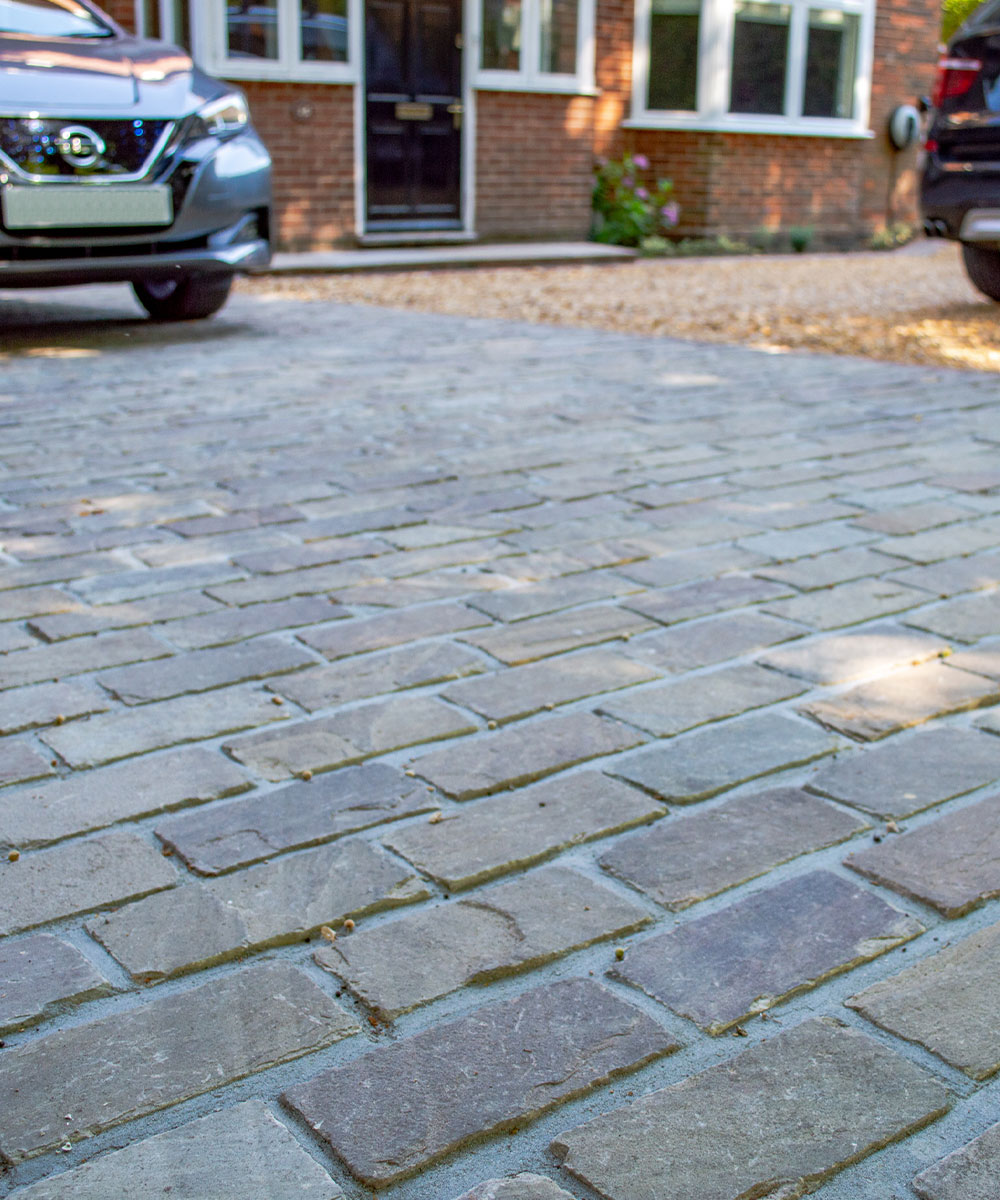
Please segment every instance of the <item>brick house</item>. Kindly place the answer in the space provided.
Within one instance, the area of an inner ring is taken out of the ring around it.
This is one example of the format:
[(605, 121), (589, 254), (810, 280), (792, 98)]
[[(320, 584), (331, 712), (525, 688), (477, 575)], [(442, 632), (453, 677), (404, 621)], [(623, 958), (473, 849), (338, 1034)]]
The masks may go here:
[(375, 239), (579, 238), (587, 235), (593, 161), (629, 149), (649, 156), (656, 174), (673, 179), (682, 211), (681, 234), (747, 233), (809, 225), (827, 242), (856, 243), (895, 219), (914, 219), (914, 147), (896, 152), (885, 134), (890, 112), (930, 90), (939, 22), (939, 0), (251, 0), (111, 0), (104, 5), (124, 25), (188, 45), (202, 66), (246, 91), (255, 121), (274, 157), (278, 244), (287, 249), (321, 248)]

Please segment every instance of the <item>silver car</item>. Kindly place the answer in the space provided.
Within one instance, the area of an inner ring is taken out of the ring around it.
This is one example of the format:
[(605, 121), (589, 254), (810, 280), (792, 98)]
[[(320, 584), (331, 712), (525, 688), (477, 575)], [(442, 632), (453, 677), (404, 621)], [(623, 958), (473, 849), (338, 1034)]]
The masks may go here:
[(202, 73), (179, 48), (129, 35), (89, 0), (0, 0), (0, 287), (65, 285), (92, 282), (129, 282), (149, 315), (166, 321), (207, 317), (224, 305), (236, 272), (266, 265), (270, 261), (271, 169), (269, 154), (250, 124), (245, 98), (239, 91)]

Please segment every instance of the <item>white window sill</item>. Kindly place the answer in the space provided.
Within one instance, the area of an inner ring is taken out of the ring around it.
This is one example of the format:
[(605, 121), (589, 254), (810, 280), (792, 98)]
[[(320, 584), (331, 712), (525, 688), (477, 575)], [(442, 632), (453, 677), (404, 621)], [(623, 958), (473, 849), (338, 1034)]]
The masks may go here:
[(277, 63), (246, 63), (230, 60), (204, 63), (204, 69), (213, 75), (230, 80), (268, 82), (305, 82), (352, 85), (359, 82), (358, 72), (349, 64), (299, 64), (287, 66)]
[(530, 78), (519, 74), (494, 71), (479, 71), (473, 78), (473, 88), (480, 91), (496, 91), (526, 93), (574, 95), (595, 97), (601, 93), (592, 83), (582, 81), (574, 77), (560, 76)]
[(700, 118), (696, 115), (646, 113), (625, 120), (621, 123), (623, 128), (636, 129), (735, 133), (795, 137), (810, 137), (851, 140), (871, 140), (876, 134), (862, 125), (844, 121), (830, 121), (819, 118), (809, 120), (723, 119)]

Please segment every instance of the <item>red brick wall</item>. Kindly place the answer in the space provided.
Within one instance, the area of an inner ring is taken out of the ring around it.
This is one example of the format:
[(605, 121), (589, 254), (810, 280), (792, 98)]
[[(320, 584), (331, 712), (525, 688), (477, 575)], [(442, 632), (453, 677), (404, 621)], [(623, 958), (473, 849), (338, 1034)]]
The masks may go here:
[(135, 28), (135, 5), (133, 0), (99, 0), (101, 6), (116, 22), (129, 31), (134, 32)]
[(477, 150), (476, 154), (477, 232), (484, 237), (527, 238), (585, 237), (589, 228), (593, 154), (594, 101), (590, 97), (482, 91), (476, 97)]

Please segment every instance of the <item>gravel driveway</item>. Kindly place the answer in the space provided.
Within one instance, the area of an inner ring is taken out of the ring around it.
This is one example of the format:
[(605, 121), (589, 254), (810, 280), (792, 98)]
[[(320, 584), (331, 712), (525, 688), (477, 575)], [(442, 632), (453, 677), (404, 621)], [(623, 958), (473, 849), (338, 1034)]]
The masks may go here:
[(814, 350), (894, 361), (1000, 371), (1000, 337), (995, 306), (977, 293), (965, 277), (957, 246), (918, 241), (900, 251), (720, 259), (648, 260), (617, 264), (401, 272), (367, 275), (268, 277), (245, 281), (238, 286), (250, 294), (333, 300), (430, 312), (510, 319), (775, 348)]

